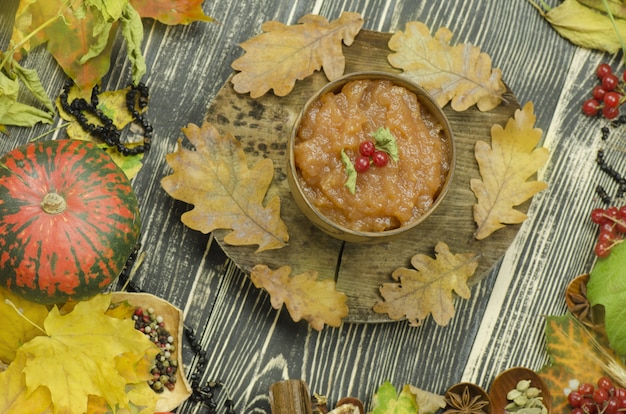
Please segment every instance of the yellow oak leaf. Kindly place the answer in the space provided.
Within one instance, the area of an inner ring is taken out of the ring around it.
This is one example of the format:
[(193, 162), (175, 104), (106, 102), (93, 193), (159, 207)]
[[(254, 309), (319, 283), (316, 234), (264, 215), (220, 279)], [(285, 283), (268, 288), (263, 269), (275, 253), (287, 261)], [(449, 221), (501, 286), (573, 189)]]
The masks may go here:
[(272, 270), (265, 265), (255, 265), (252, 270), (250, 277), (256, 287), (265, 289), (270, 295), (273, 308), (278, 310), (284, 303), (293, 321), (297, 322), (304, 318), (314, 330), (322, 331), (324, 324), (334, 327), (340, 326), (343, 318), (348, 315), (347, 296), (342, 292), (337, 291), (333, 279), (317, 280), (318, 273), (314, 271), (308, 271), (298, 275), (290, 276), (292, 269), (288, 266), (283, 266), (276, 270)]
[[(88, 300), (76, 303), (72, 311), (62, 315), (57, 307), (52, 308), (42, 325), (47, 335), (37, 336), (21, 346), (17, 351), (17, 358), (25, 358), (23, 372), (27, 394), (43, 387), (48, 390), (55, 412), (86, 412), (89, 395), (99, 396), (105, 399), (109, 407), (129, 408), (130, 400), (126, 391), (127, 381), (117, 370), (118, 358), (123, 357), (126, 364), (133, 360), (136, 366), (145, 366), (143, 360), (147, 355), (153, 359), (160, 351), (145, 335), (134, 328), (134, 322), (130, 319), (123, 320), (105, 315), (110, 303), (110, 295), (98, 295)], [(158, 397), (155, 393), (152, 410), (155, 408)], [(13, 381), (20, 381), (21, 377), (13, 377)]]
[(403, 70), (403, 75), (419, 84), (433, 96), (442, 108), (450, 101), (453, 111), (463, 111), (476, 104), (479, 110), (488, 111), (499, 105), (507, 88), (501, 80), (502, 74), (500, 69), (492, 68), (491, 58), (485, 53), (481, 53), (479, 48), (468, 43), (464, 44), (450, 45), (452, 32), (443, 26), (431, 37), (428, 26), (420, 22), (408, 22), (404, 32), (398, 31), (389, 39), (388, 46), (394, 53), (387, 56), (390, 65)]
[(322, 67), (328, 80), (333, 80), (344, 74), (345, 60), (342, 49), (342, 42), (347, 46), (351, 45), (362, 26), (364, 21), (360, 14), (351, 12), (343, 12), (339, 18), (329, 23), (327, 19), (318, 15), (309, 14), (302, 17), (296, 25), (289, 26), (275, 21), (266, 22), (262, 26), (263, 33), (245, 41), (241, 46), (247, 52), (232, 63), (232, 68), (239, 71), (232, 79), (235, 91), (242, 93), (250, 92), (252, 98), (262, 96), (272, 88), (276, 96), (284, 96), (291, 92), (297, 80), (302, 80)]
[(454, 315), (454, 310), (452, 292), (467, 300), (471, 296), (467, 281), (474, 273), (478, 265), (476, 257), (473, 253), (455, 254), (451, 253), (448, 246), (443, 242), (438, 242), (435, 248), (435, 259), (423, 254), (416, 254), (411, 259), (411, 264), (416, 269), (399, 268), (394, 271), (391, 276), (398, 283), (384, 283), (380, 288), (380, 292), (384, 300), (377, 302), (373, 308), (375, 312), (388, 314), (391, 319), (398, 320), (405, 318), (414, 326), (419, 326), (430, 314), (436, 323), (442, 326), (446, 326)]
[(547, 183), (527, 180), (548, 161), (549, 151), (543, 147), (536, 148), (542, 136), (542, 129), (534, 128), (535, 118), (532, 102), (528, 102), (522, 109), (516, 111), (514, 119), (509, 119), (505, 127), (493, 125), (491, 131), (491, 147), (484, 141), (476, 141), (475, 154), (482, 179), (470, 179), (470, 186), (477, 198), (473, 211), (474, 219), (478, 226), (474, 236), (480, 241), (507, 224), (519, 224), (527, 218), (526, 214), (514, 208), (531, 198), (535, 194), (547, 187)]
[(34, 303), (26, 300), (16, 295), (4, 288), (0, 288), (0, 319), (2, 322), (2, 335), (0, 335), (0, 361), (8, 364), (12, 362), (15, 358), (17, 350), (20, 346), (35, 337), (44, 334), (34, 325), (41, 326), (48, 313), (48, 308), (44, 305)]
[(280, 200), (278, 196), (273, 197), (263, 206), (265, 194), (273, 178), (274, 171), (272, 159), (266, 158), (258, 161), (252, 168), (248, 168), (246, 157), (240, 142), (230, 134), (222, 136), (212, 124), (205, 122), (201, 127), (191, 124), (182, 130), (196, 150), (184, 149), (180, 142), (177, 151), (166, 155), (166, 161), (174, 172), (162, 179), (161, 184), (167, 193), (174, 198), (195, 205), (193, 209), (183, 214), (181, 218), (184, 224), (193, 229), (206, 233), (219, 229), (232, 229), (224, 238), (224, 242), (233, 245), (259, 245), (257, 252), (284, 247), (288, 240), (287, 227), (280, 217)]

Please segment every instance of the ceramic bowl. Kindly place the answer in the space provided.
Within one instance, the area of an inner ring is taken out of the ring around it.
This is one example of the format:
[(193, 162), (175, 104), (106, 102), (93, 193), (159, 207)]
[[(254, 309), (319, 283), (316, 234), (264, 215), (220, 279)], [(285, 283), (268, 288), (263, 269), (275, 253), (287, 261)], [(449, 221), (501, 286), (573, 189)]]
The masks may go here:
[[(383, 72), (356, 72), (344, 76), (327, 84), (308, 100), (297, 117), (292, 130), (288, 145), (288, 153), (287, 174), (289, 186), (295, 202), (304, 215), (317, 227), (329, 235), (341, 240), (357, 243), (374, 243), (392, 240), (416, 228), (432, 214), (442, 202), (449, 188), (455, 168), (456, 152), (452, 131), (448, 119), (442, 110), (428, 92), (418, 85), (401, 76)], [(442, 185), (438, 191), (430, 208), (421, 216), (398, 228), (382, 231), (357, 231), (336, 223), (321, 213), (306, 196), (300, 181), (294, 153), (294, 149), (302, 119), (312, 105), (323, 95), (327, 93), (339, 93), (346, 84), (352, 81), (365, 79), (372, 80), (390, 80), (394, 85), (403, 87), (416, 95), (418, 101), (433, 117), (442, 127), (442, 139), (447, 146), (449, 157), (448, 161), (449, 169)]]

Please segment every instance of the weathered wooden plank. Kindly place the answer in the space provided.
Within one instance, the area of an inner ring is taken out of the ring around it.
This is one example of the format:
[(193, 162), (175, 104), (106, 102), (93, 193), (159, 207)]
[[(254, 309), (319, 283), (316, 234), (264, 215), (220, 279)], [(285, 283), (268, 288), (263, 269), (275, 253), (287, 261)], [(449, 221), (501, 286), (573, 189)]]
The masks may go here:
[[(258, 0), (205, 2), (205, 10), (221, 23), (171, 27), (147, 21), (145, 49), (149, 73), (146, 80), (151, 89), (149, 116), (155, 127), (155, 145), (135, 183), (144, 220), (141, 239), (146, 257), (135, 280), (143, 289), (169, 300), (186, 311), (186, 324), (197, 332), (209, 360), (203, 379), (222, 379), (226, 388), (216, 397), (221, 405), (226, 395), (234, 399), (237, 412), (269, 413), (269, 386), (276, 381), (291, 378), (306, 380), (312, 391), (328, 395), (332, 402), (349, 394), (368, 402), (378, 385), (388, 379), (397, 387), (407, 382), (440, 394), (462, 378), (488, 387), (496, 373), (512, 365), (525, 365), (535, 369), (545, 362), (542, 315), (564, 311), (561, 295), (568, 280), (591, 266), (594, 228), (586, 219), (590, 209), (600, 203), (593, 195), (594, 184), (611, 182), (594, 168), (595, 149), (600, 145), (597, 122), (580, 117), (579, 106), (595, 79), (590, 75), (602, 54), (580, 52), (552, 30), (527, 1), (457, 0), (434, 2), (407, 0), (324, 0), (308, 1)], [(332, 20), (344, 10), (359, 11), (366, 17), (366, 29), (389, 32), (404, 28), (407, 21), (421, 20), (434, 30), (445, 25), (454, 33), (453, 42), (471, 42), (490, 55), (520, 103), (534, 102), (538, 128), (542, 128), (553, 158), (540, 177), (551, 184), (547, 191), (537, 196), (529, 211), (530, 220), (524, 225), (499, 267), (473, 288), (470, 301), (455, 300), (457, 314), (448, 327), (441, 328), (428, 319), (421, 328), (410, 328), (404, 323), (370, 325), (350, 324), (320, 332), (311, 331), (304, 323), (293, 323), (284, 310), (273, 311), (266, 293), (255, 288), (244, 274), (228, 261), (210, 236), (187, 229), (180, 221), (180, 215), (190, 207), (170, 199), (160, 187), (160, 179), (170, 172), (163, 157), (174, 149), (182, 127), (191, 122), (200, 124), (211, 101), (232, 71), (229, 64), (242, 53), (237, 44), (260, 31), (261, 23), (270, 19), (292, 24), (307, 12), (317, 12)], [(54, 61), (40, 47), (23, 62), (29, 67), (36, 67), (50, 96), (57, 96), (64, 79)], [(131, 78), (123, 49), (118, 47), (111, 74), (102, 81), (108, 90), (126, 86)], [(50, 129), (47, 125), (28, 129), (10, 128), (11, 137), (0, 140), (1, 153)], [(11, 15), (17, 8), (18, 0), (4, 1), (0, 13), (0, 47), (5, 48), (10, 36)], [(185, 345), (185, 362), (192, 370), (198, 361)], [(198, 413), (198, 407), (189, 402), (178, 413)], [(623, 157), (613, 155), (617, 167), (624, 169)]]

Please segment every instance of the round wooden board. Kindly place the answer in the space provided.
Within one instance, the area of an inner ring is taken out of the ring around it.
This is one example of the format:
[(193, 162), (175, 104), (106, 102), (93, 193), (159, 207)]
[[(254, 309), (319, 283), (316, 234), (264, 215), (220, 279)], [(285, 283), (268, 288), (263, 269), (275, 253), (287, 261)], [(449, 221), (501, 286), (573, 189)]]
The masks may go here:
[[(390, 274), (399, 267), (412, 267), (409, 260), (416, 254), (425, 254), (434, 257), (434, 248), (438, 241), (446, 242), (452, 253), (474, 253), (479, 255), (479, 266), (468, 284), (473, 285), (485, 277), (511, 244), (519, 229), (519, 225), (509, 225), (480, 242), (473, 237), (476, 225), (473, 219), (472, 207), (476, 200), (469, 183), (471, 178), (481, 178), (474, 155), (474, 145), (477, 140), (490, 141), (492, 125), (499, 124), (503, 126), (519, 107), (516, 97), (508, 90), (501, 105), (489, 112), (480, 112), (474, 107), (462, 112), (455, 112), (446, 106), (444, 110), (451, 124), (457, 147), (457, 164), (452, 184), (446, 197), (436, 212), (417, 228), (402, 238), (386, 243), (374, 245), (361, 245), (339, 241), (316, 229), (298, 209), (291, 195), (285, 174), (287, 161), (286, 146), (295, 118), (309, 97), (329, 81), (322, 72), (317, 72), (309, 77), (296, 83), (294, 90), (286, 97), (278, 97), (270, 93), (256, 99), (234, 92), (230, 78), (209, 105), (205, 120), (213, 125), (223, 134), (231, 134), (241, 141), (250, 165), (265, 157), (273, 159), (275, 170), (274, 180), (267, 193), (266, 200), (278, 195), (281, 201), (281, 217), (288, 227), (289, 245), (281, 249), (256, 253), (256, 246), (245, 247), (228, 245), (222, 241), (228, 230), (218, 230), (213, 233), (226, 254), (247, 274), (256, 264), (264, 264), (274, 269), (287, 265), (291, 266), (293, 276), (306, 271), (317, 271), (320, 279), (335, 279), (338, 288), (348, 296), (349, 313), (344, 322), (390, 322), (388, 315), (375, 313), (372, 308), (380, 299), (379, 286), (387, 282), (394, 282)], [(345, 73), (367, 70), (377, 70), (395, 73), (401, 72), (388, 64), (387, 57), (390, 52), (387, 45), (391, 34), (362, 30), (350, 47), (343, 46), (346, 63)], [(526, 213), (530, 201), (518, 208)]]

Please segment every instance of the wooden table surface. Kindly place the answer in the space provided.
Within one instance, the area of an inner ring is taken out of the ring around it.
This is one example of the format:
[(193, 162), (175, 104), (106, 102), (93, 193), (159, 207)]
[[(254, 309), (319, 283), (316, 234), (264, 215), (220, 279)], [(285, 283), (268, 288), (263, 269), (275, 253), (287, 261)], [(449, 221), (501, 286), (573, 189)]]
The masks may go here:
[[(387, 379), (398, 388), (407, 383), (441, 395), (453, 384), (467, 380), (488, 388), (497, 373), (515, 365), (538, 369), (546, 363), (543, 316), (565, 313), (564, 289), (572, 278), (591, 269), (596, 230), (587, 217), (592, 208), (603, 205), (594, 192), (596, 184), (611, 182), (595, 165), (595, 152), (601, 144), (599, 128), (607, 122), (584, 117), (579, 108), (595, 83), (594, 67), (602, 61), (618, 66), (611, 56), (579, 48), (559, 36), (528, 1), (476, 0), (236, 0), (204, 2), (204, 11), (219, 22), (169, 27), (146, 19), (143, 49), (149, 71), (144, 80), (152, 91), (148, 116), (154, 127), (153, 145), (134, 184), (143, 218), (141, 242), (145, 257), (134, 280), (141, 289), (166, 299), (184, 311), (186, 325), (195, 331), (209, 357), (203, 380), (221, 380), (239, 413), (269, 413), (269, 385), (283, 379), (303, 379), (313, 392), (327, 396), (331, 404), (345, 396), (357, 396), (369, 406), (375, 389)], [(536, 127), (543, 129), (543, 144), (552, 154), (546, 167), (539, 172), (539, 178), (550, 186), (534, 198), (524, 224), (501, 261), (482, 281), (473, 287), (471, 300), (455, 299), (456, 317), (444, 328), (429, 319), (418, 329), (405, 323), (351, 324), (315, 332), (304, 322), (293, 323), (285, 309), (273, 310), (267, 292), (260, 290), (229, 260), (211, 235), (205, 235), (184, 226), (179, 217), (192, 207), (171, 198), (160, 185), (161, 178), (171, 173), (164, 156), (174, 150), (182, 128), (190, 123), (201, 124), (213, 99), (232, 73), (231, 62), (244, 53), (238, 44), (260, 32), (261, 23), (271, 20), (293, 25), (304, 14), (315, 13), (333, 20), (343, 11), (360, 12), (365, 19), (364, 29), (385, 32), (402, 30), (408, 21), (422, 21), (434, 31), (443, 25), (453, 31), (453, 43), (472, 43), (488, 54), (521, 105), (532, 100), (537, 118)], [(49, 95), (56, 98), (65, 78), (47, 52), (39, 47), (22, 64), (37, 69)], [(116, 90), (130, 84), (130, 71), (120, 36), (113, 58), (112, 70), (102, 82), (103, 90)], [(47, 131), (51, 126), (37, 126), (31, 129), (9, 128), (10, 136), (0, 139), (2, 153)], [(0, 48), (6, 49), (18, 0), (3, 0), (0, 9)], [(187, 369), (194, 370), (198, 360), (186, 344), (184, 358)], [(188, 402), (179, 407), (178, 413), (203, 412), (199, 405)], [(623, 168), (624, 160), (616, 156), (614, 166)], [(52, 137), (64, 138), (63, 130)], [(560, 1), (546, 0), (555, 7)]]

